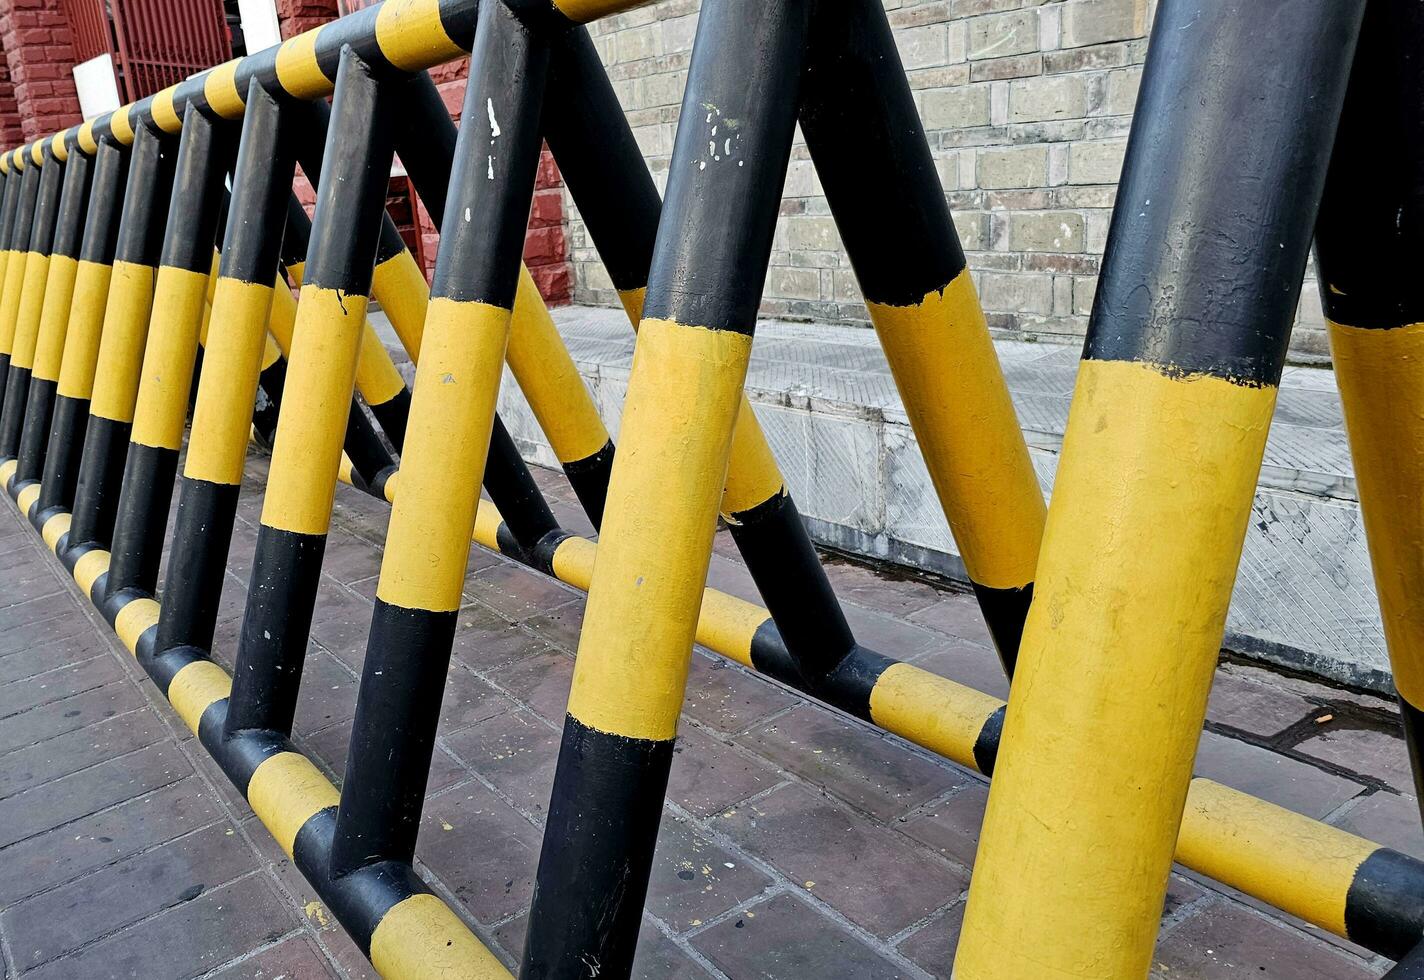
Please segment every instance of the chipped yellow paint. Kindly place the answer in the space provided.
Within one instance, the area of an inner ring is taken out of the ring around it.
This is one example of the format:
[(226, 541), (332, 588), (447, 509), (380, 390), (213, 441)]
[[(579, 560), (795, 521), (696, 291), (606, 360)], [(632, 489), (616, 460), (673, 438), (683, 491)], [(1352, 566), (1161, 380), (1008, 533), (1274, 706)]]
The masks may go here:
[(204, 95), (213, 111), (222, 118), (232, 120), (240, 118), (244, 115), (245, 101), (245, 93), (239, 91), (236, 82), (236, 71), (241, 59), (235, 59), (210, 69), (204, 79)]
[(92, 598), (92, 589), (95, 581), (109, 569), (111, 555), (109, 551), (99, 549), (87, 552), (79, 558), (73, 569), (73, 575), (82, 592)]
[(506, 980), (512, 975), (440, 899), (430, 894), (416, 894), (405, 899), (388, 910), (372, 933), (370, 948), (371, 961), (380, 975), (387, 980)]
[(316, 45), (318, 36), (327, 24), (298, 35), (282, 43), (276, 55), (276, 73), (279, 84), (290, 95), (299, 99), (315, 99), (331, 93), (334, 82), (322, 72), (316, 56)]
[(466, 52), (450, 38), (444, 28), (440, 12), (440, 0), (386, 0), (379, 8), (375, 28), (376, 41), (382, 53), (391, 64), (406, 71), (419, 71), (458, 57)]
[(339, 793), (327, 778), (303, 755), (293, 752), (280, 752), (263, 761), (254, 771), (248, 786), (247, 795), (249, 804), (288, 856), (292, 858), (295, 839), (302, 826), (315, 814), (339, 803)]
[(114, 625), (115, 631), (128, 650), (136, 655), (138, 642), (145, 631), (157, 624), (160, 612), (159, 605), (155, 600), (148, 598), (137, 598), (127, 603), (116, 616)]
[(228, 697), (233, 683), (224, 669), (210, 660), (196, 660), (181, 668), (171, 679), (167, 693), (168, 700), (191, 731), (197, 734), (203, 715), (211, 705)]
[(42, 538), (51, 551), (57, 552), (59, 539), (67, 533), (72, 523), (72, 516), (68, 513), (58, 513), (47, 519), (41, 530)]
[(311, 901), (306, 903), (303, 910), (307, 920), (316, 922), (319, 927), (324, 928), (328, 925), (328, 920), (326, 911), (323, 905), (318, 901)]
[(28, 518), (34, 503), (38, 500), (41, 488), (39, 483), (31, 483), (19, 492), (16, 498), (17, 505), (21, 513)]

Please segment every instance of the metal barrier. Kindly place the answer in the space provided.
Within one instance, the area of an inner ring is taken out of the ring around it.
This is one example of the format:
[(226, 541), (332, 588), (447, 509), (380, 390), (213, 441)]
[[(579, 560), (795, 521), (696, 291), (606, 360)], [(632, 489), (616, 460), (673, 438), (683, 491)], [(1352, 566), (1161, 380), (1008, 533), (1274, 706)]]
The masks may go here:
[[(1406, 283), (1424, 242), (1419, 186), (1424, 14), (1407, 0), (1161, 1), (1052, 507), (1045, 509), (880, 0), (705, 0), (664, 201), (660, 200), (586, 31), (578, 24), (634, 5), (613, 0), (389, 0), (0, 158), (0, 482), (377, 969), (388, 977), (493, 977), (509, 973), (412, 869), (417, 830), (471, 538), (589, 592), (520, 976), (629, 975), (693, 641), (995, 779), (955, 970), (961, 978), (1145, 976), (1172, 859), (1393, 959), (1406, 956), (1424, 933), (1424, 863), (1189, 774), (1317, 209), (1320, 269), (1390, 641), (1418, 770), (1421, 709), (1419, 342), (1424, 309)], [(1013, 691), (1008, 705), (857, 643), (741, 391), (793, 126), (799, 122)], [(393, 503), (342, 791), (289, 741), (335, 487), (341, 479)], [(541, 141), (546, 139), (639, 335), (617, 451), (519, 258)], [(234, 677), (209, 658), (249, 436), (273, 448)], [(494, 410), (506, 360), (601, 537), (597, 545), (559, 527)], [(382, 208), (392, 152), (398, 151), (442, 235), (433, 284), (427, 285)], [(719, 512), (760, 589), (766, 608), (703, 587)], [(424, 69), (469, 52), (473, 60), (458, 133)], [(418, 370), (410, 393), (366, 319), (368, 296), (377, 298)], [(311, 222), (290, 195), (296, 162), (318, 188)], [(199, 347), (202, 359), (181, 476), (178, 469)], [(1387, 262), (1357, 245), (1386, 242)]]

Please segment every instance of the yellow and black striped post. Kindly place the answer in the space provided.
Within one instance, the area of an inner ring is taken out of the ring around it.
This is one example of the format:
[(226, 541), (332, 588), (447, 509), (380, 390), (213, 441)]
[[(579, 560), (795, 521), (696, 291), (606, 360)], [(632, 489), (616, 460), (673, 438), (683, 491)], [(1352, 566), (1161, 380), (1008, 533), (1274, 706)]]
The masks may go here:
[(134, 404), (132, 432), (125, 461), (108, 569), (90, 591), (112, 621), (131, 600), (156, 593), (160, 559), (184, 430), (224, 180), (231, 163), (233, 124), (209, 114), (198, 86), (182, 117), (175, 176)]
[(800, 118), (807, 144), (970, 581), (1006, 671), (1012, 674), (1033, 585), (1046, 508), (882, 4), (874, 0), (849, 0), (836, 6), (836, 14), (813, 19)]
[(0, 196), (0, 289), (4, 286), (7, 266), (12, 253), (10, 242), (23, 175), (12, 163), (13, 151), (0, 154), (0, 178), (4, 178), (3, 192)]
[(1424, 255), (1424, 63), (1424, 8), (1404, 0), (1380, 0), (1369, 4), (1317, 226), (1316, 251), (1321, 299), (1327, 319), (1336, 380), (1339, 386), (1388, 649), (1418, 793), (1424, 792), (1424, 516), (1419, 503), (1424, 491), (1424, 293), (1414, 284)]
[[(82, 449), (71, 524), (60, 555), (71, 571), (88, 552), (106, 551), (113, 532), (153, 298), (153, 293), (173, 184), (176, 141), (140, 118), (135, 125), (129, 121), (135, 110), (125, 108), (115, 113), (108, 124), (117, 139), (131, 143), (127, 180), (94, 370), (89, 416)], [(107, 553), (89, 560), (79, 579), (86, 592), (107, 566)]]
[(287, 200), (294, 171), (291, 129), (306, 122), (306, 106), (278, 100), (255, 80), (250, 84), (235, 168), (230, 212), (244, 217), (226, 223), (206, 348), (206, 370), (200, 379), (164, 591), (154, 650), (155, 665), (172, 674), (192, 660), (191, 652), (211, 649), (247, 450), (249, 425), (268, 341), (267, 332)]
[(304, 659), (347, 422), (391, 157), (389, 88), (376, 79), (370, 66), (349, 48), (341, 52), (324, 164), (284, 389), (284, 411), (280, 414), (237, 656), (234, 686), (224, 729), (228, 736), (247, 728), (289, 733)]
[(39, 499), (31, 513), (33, 523), (55, 541), (69, 526), (84, 445), (108, 291), (112, 274), (128, 165), (128, 150), (111, 135), (95, 140), (94, 128), (88, 124), (80, 130), (78, 145), (71, 155), (93, 155), (93, 174), (82, 240), (80, 245), (53, 406)]
[(54, 404), (78, 272), (78, 260), (90, 192), (94, 160), (77, 147), (77, 130), (55, 136), (54, 153), (65, 157), (65, 171), (52, 243), (43, 305), (32, 365), (14, 483), (16, 493), (41, 479), (49, 440)]
[[(41, 179), (41, 167), (31, 159), (32, 150), (39, 144), (31, 144), (12, 154), (12, 168), (22, 168), (20, 187), (14, 222), (11, 231), (9, 246), (11, 255), (6, 264), (4, 284), (0, 291), (0, 405), (3, 403), (27, 273), (30, 242), (37, 222), (37, 202)], [(0, 480), (0, 488), (9, 482), (8, 476)]]
[[(695, 628), (732, 442), (791, 141), (809, 4), (793, 0), (752, 5), (712, 0), (702, 6), (658, 237), (621, 426), (623, 448), (614, 461), (598, 561), (593, 574), (544, 837), (521, 973), (526, 978), (566, 976), (581, 963), (595, 962), (610, 978), (629, 975), (677, 730)], [(709, 150), (714, 125), (735, 145), (716, 155)]]
[(382, 861), (412, 861), (463, 582), (503, 362), (540, 146), (539, 122), (544, 80), (545, 44), (522, 27), (501, 3), (481, 5), (446, 211), (481, 215), (481, 221), (448, 225), (442, 238), (423, 334), (410, 427), (380, 575), (331, 856), (331, 873), (339, 877)]
[[(0, 412), (0, 460), (7, 473), (13, 474), (18, 453), (29, 389), (29, 381), (39, 334), (49, 273), (50, 256), (57, 220), (64, 170), (62, 159), (54, 155), (49, 140), (33, 143), (32, 164), (40, 173), (32, 230), (24, 260), (23, 280), (14, 324), (7, 381), (4, 389), (3, 408)], [(8, 476), (0, 482), (8, 490), (14, 483)]]
[(1040, 555), (1036, 595), (1026, 623), (955, 964), (955, 977), (1135, 977), (1149, 970), (1169, 872), (1328, 161), (1364, 5), (1363, 0), (1265, 0), (1211, 5), (1165, 0), (1159, 6)]

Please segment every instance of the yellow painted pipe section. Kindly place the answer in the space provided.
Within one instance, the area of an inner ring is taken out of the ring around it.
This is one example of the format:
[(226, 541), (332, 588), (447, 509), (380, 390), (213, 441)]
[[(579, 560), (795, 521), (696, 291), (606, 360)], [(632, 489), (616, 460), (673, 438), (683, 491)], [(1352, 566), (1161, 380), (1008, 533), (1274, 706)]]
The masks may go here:
[(93, 550), (86, 553), (79, 558), (74, 567), (72, 573), (76, 582), (85, 596), (92, 598), (92, 589), (96, 580), (108, 570), (111, 556), (108, 551), (100, 550)]
[(371, 292), (390, 322), (412, 362), (418, 364), (425, 321), (429, 289), (421, 269), (407, 248), (376, 265), (373, 271)]
[(0, 291), (0, 355), (12, 353), (16, 322), (18, 317), (27, 261), (28, 252), (19, 250), (11, 250), (6, 265), (3, 287)]
[(275, 66), (278, 82), (288, 94), (298, 99), (309, 100), (322, 97), (332, 92), (333, 80), (328, 78), (322, 70), (316, 55), (316, 44), (319, 33), (329, 25), (323, 25), (315, 29), (304, 32), (283, 42), (276, 53)]
[(370, 944), (371, 961), (377, 972), (386, 980), (498, 980), (511, 977), (510, 973), (441, 900), (431, 894), (415, 894), (393, 906), (375, 927)]
[(223, 118), (231, 120), (241, 118), (245, 110), (245, 92), (239, 91), (236, 82), (236, 74), (240, 59), (234, 59), (210, 69), (204, 79), (204, 95), (213, 111)]
[(48, 276), (49, 256), (34, 252), (28, 252), (26, 258), (23, 289), (18, 309), (11, 348), (11, 366), (28, 369), (32, 366), (38, 337)]
[(979, 766), (973, 749), (989, 717), (1004, 704), (999, 699), (905, 663), (896, 663), (883, 672), (871, 692), (870, 703), (871, 718), (874, 723), (961, 765), (977, 770)]
[(429, 303), (422, 360), (418, 369), (401, 464), (401, 491), (393, 506), (377, 593), (384, 602), (409, 609), (453, 611), (459, 608), (496, 401), (510, 321), (510, 311), (487, 304), (436, 298)]
[(970, 274), (966, 269), (941, 290), (927, 294), (918, 304), (903, 307), (869, 303), (868, 308), (938, 496), (971, 581), (995, 589), (1017, 589), (1033, 583), (1046, 514), (1045, 504)]
[(41, 530), (42, 538), (51, 551), (56, 551), (59, 539), (68, 532), (72, 523), (72, 516), (68, 513), (57, 513), (46, 520)]
[[(719, 506), (723, 519), (732, 524), (738, 523), (735, 515), (752, 509), (784, 491), (784, 481), (769, 446), (748, 400), (742, 393), (725, 482), (725, 490)], [(619, 298), (632, 325), (638, 329), (647, 292), (645, 286), (619, 292)]]
[(9, 459), (0, 463), (0, 488), (6, 487), (15, 473), (18, 467), (18, 459)]
[(232, 680), (223, 668), (210, 660), (196, 660), (181, 668), (170, 681), (167, 696), (174, 709), (193, 733), (197, 735), (202, 716), (211, 705), (228, 697), (231, 692)]
[(662, 741), (674, 738), (716, 524), (716, 516), (751, 347), (750, 336), (660, 320), (643, 321), (633, 361), (623, 419), (621, 451), (612, 471), (598, 562), (594, 569), (568, 709), (580, 722), (601, 732)]
[(28, 518), (29, 514), (40, 494), (40, 484), (36, 482), (28, 484), (16, 497), (16, 502), (21, 514)]
[(595, 454), (609, 442), (609, 436), (590, 394), (549, 313), (527, 268), (521, 264), (507, 355), (508, 365), (557, 457), (563, 463), (577, 462)]
[(52, 256), (49, 263), (47, 282), (44, 291), (44, 300), (32, 366), (32, 375), (36, 380), (57, 381), (61, 367), (78, 269), (78, 261), (68, 256)]
[(157, 624), (159, 617), (159, 605), (155, 600), (148, 598), (137, 598), (127, 603), (117, 614), (114, 624), (115, 632), (131, 654), (137, 655), (137, 643), (145, 631)]
[(78, 262), (57, 388), (58, 394), (70, 398), (87, 400), (92, 395), (109, 288), (113, 269), (110, 265), (82, 260)]
[(118, 422), (132, 422), (153, 297), (155, 270), (151, 267), (117, 260), (113, 266), (103, 321), (91, 400), (91, 414)]
[(218, 313), (220, 328), (208, 336), (204, 356), (204, 369), (200, 377), (184, 471), (186, 477), (223, 485), (238, 486), (242, 480), (252, 413), (264, 351), (271, 343), (266, 329), (274, 293), (272, 287), (218, 276), (213, 307)]
[(1150, 965), (1175, 843), (1274, 403), (1275, 388), (1239, 385), (1216, 377), (1170, 375), (1150, 364), (1085, 360), (1081, 365), (1046, 528), (1035, 599), (1028, 616), (954, 970), (961, 980), (1010, 977), (1063, 978), (1142, 977)]
[(1362, 329), (1330, 322), (1329, 336), (1384, 628), (1395, 684), (1402, 698), (1417, 709), (1424, 709), (1424, 504), (1424, 333), (1424, 322), (1388, 329)]
[(434, 63), (449, 61), (466, 53), (446, 33), (441, 16), (439, 0), (386, 0), (380, 7), (375, 26), (375, 37), (380, 51), (392, 65), (407, 71), (418, 71)]
[(145, 446), (176, 451), (181, 448), (189, 401), (200, 328), (209, 278), (207, 274), (163, 265), (158, 272), (154, 305), (143, 357), (131, 441)]
[(254, 771), (247, 788), (247, 801), (288, 857), (293, 857), (294, 842), (302, 826), (315, 814), (339, 803), (339, 793), (327, 778), (304, 756), (295, 752), (280, 752), (264, 760)]
[[(394, 398), (405, 386), (404, 380), (381, 341), (368, 321), (363, 318), (354, 384), (368, 404), (380, 405)], [(279, 275), (271, 308), (269, 327), (279, 347), (289, 358), (298, 309), (298, 304)], [(421, 316), (425, 316), (423, 302)]]
[(348, 421), (357, 359), (368, 301), (365, 296), (348, 294), (308, 283), (302, 289), (276, 436), (261, 520), (264, 525), (300, 534), (324, 535), (328, 530), (336, 480)]

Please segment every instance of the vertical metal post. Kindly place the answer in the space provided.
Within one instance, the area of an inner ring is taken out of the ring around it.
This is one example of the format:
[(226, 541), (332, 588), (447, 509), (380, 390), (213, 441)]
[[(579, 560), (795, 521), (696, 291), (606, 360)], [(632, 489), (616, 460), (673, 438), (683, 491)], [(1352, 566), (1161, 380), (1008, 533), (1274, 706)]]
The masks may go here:
[(1216, 4), (1163, 0), (1158, 11), (1046, 527), (1036, 585), (1008, 707), (955, 966), (958, 978), (1145, 976), (1149, 970), (1171, 863), (1328, 161), (1364, 6), (1363, 0), (1233, 0)]
[[(40, 327), (64, 169), (62, 161), (53, 154), (48, 141), (35, 144), (34, 165), (41, 170), (32, 229), (25, 258), (24, 277), (14, 326), (8, 375), (0, 418), (0, 460), (11, 461), (17, 457), (28, 395), (30, 375)], [(21, 507), (22, 513), (27, 513), (37, 494), (37, 489)]]
[(156, 282), (152, 316), (148, 327), (111, 549), (111, 562), (104, 586), (104, 612), (113, 618), (129, 600), (125, 591), (152, 596), (156, 591), (160, 560), (189, 403), (199, 331), (212, 262), (213, 247), (225, 176), (231, 163), (231, 123), (214, 118), (191, 102), (183, 116), (174, 183)]
[[(90, 400), (90, 410), (79, 467), (72, 521), (62, 559), (73, 570), (85, 554), (106, 550), (113, 531), (153, 297), (156, 269), (160, 258), (174, 175), (175, 147), (172, 139), (142, 122), (134, 128), (125, 193), (106, 298)], [(107, 553), (94, 557), (75, 576), (87, 593), (107, 567)]]
[(128, 166), (128, 151), (110, 136), (99, 140), (93, 151), (93, 176), (74, 284), (41, 483), (41, 493), (32, 517), (54, 545), (69, 527), (89, 415), (105, 309), (113, 267)]
[(843, 0), (812, 21), (800, 119), (803, 133), (955, 541), (1006, 671), (1011, 675), (1030, 601), (1046, 507), (882, 5), (874, 0)]
[(65, 175), (59, 203), (40, 324), (32, 366), (28, 398), (18, 455), (19, 463), (15, 480), (17, 490), (40, 480), (50, 434), (53, 410), (78, 273), (79, 252), (84, 228), (94, 162), (91, 156), (82, 152), (74, 141), (60, 142), (63, 137), (56, 137), (56, 151), (65, 153)]
[(4, 178), (3, 193), (0, 193), (0, 288), (5, 282), (8, 263), (12, 253), (10, 242), (23, 174), (15, 168), (13, 161), (13, 152), (0, 153), (0, 175)]
[(224, 728), (225, 738), (247, 728), (289, 733), (298, 692), (346, 427), (392, 153), (389, 90), (348, 46), (341, 53), (311, 241), (287, 371), (283, 411), (279, 419), (237, 657), (233, 689)]
[(1418, 503), (1424, 491), (1424, 293), (1415, 285), (1424, 248), (1424, 8), (1404, 0), (1378, 0), (1368, 5), (1316, 230), (1316, 254), (1321, 298), (1328, 323), (1333, 363), (1341, 397), (1388, 649), (1413, 769), (1416, 793), (1424, 792), (1424, 524)]
[(744, 381), (793, 131), (809, 4), (793, 0), (753, 4), (711, 0), (702, 7), (625, 405), (621, 450), (614, 462), (597, 562), (594, 568), (541, 854), (521, 975), (527, 978), (563, 976), (596, 963), (601, 976), (626, 977), (631, 966), (673, 751), (695, 629)]
[(31, 147), (27, 145), (12, 156), (12, 168), (23, 167), (14, 222), (12, 226), (9, 244), (11, 256), (7, 263), (3, 289), (0, 293), (0, 404), (3, 402), (26, 276), (29, 243), (36, 223), (36, 207), (41, 176), (40, 167), (29, 158)]
[(485, 461), (493, 420), (540, 147), (539, 126), (547, 53), (545, 44), (517, 22), (502, 2), (481, 6), (447, 210), (481, 215), (481, 221), (450, 224), (443, 235), (424, 330), (410, 427), (383, 560), (331, 856), (331, 873), (339, 876), (382, 860), (412, 860)]
[(211, 647), (247, 451), (248, 433), (265, 350), (270, 344), (267, 331), (283, 225), (294, 171), (290, 134), (304, 107), (280, 103), (255, 80), (250, 83), (233, 181), (232, 212), (243, 218), (227, 222), (213, 301), (213, 314), (204, 352), (207, 369), (200, 380), (185, 465), (155, 649), (157, 657), (178, 646), (207, 650)]

